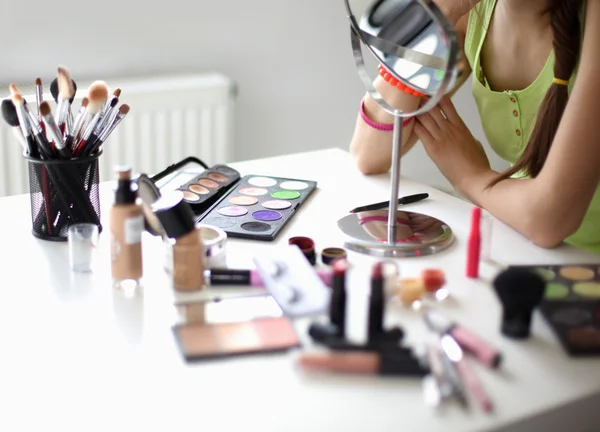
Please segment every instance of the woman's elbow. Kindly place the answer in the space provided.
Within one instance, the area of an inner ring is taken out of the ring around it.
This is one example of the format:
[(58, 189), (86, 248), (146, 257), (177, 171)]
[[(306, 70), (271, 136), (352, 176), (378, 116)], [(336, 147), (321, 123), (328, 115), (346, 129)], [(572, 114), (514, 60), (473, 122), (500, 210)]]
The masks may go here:
[(528, 225), (527, 235), (534, 244), (542, 248), (551, 249), (556, 247), (562, 244), (566, 238), (576, 232), (580, 225), (581, 219), (570, 217), (569, 220), (562, 220), (549, 221), (547, 217), (545, 222), (543, 222), (539, 219), (533, 219)]

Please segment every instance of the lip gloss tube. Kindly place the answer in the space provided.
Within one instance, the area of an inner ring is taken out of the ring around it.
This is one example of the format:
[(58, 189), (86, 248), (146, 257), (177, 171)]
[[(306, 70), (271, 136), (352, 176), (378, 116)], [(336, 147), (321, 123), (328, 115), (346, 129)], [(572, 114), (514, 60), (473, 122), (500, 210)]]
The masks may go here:
[(439, 334), (448, 334), (453, 337), (463, 350), (474, 356), (476, 359), (486, 366), (493, 369), (499, 367), (502, 361), (502, 354), (495, 348), (491, 346), (485, 341), (464, 327), (447, 319), (447, 318), (438, 312), (433, 310), (428, 310), (425, 315), (425, 320), (428, 326)]

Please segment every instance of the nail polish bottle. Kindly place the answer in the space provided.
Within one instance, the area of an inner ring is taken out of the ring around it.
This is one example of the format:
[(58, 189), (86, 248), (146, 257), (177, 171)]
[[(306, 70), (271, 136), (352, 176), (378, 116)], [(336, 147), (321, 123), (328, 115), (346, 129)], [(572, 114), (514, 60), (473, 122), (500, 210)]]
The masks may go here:
[(204, 286), (204, 246), (202, 240), (200, 228), (196, 227), (194, 213), (190, 205), (184, 201), (183, 194), (179, 191), (174, 191), (159, 198), (152, 206), (152, 210), (161, 223), (167, 235), (172, 241), (172, 268), (173, 288), (177, 291), (194, 291), (201, 290)]
[(142, 250), (142, 233), (144, 229), (144, 219), (142, 206), (138, 198), (137, 185), (131, 180), (131, 167), (118, 167), (115, 169), (117, 176), (117, 186), (115, 192), (115, 199), (109, 213), (111, 256), (111, 272), (114, 286), (128, 289), (137, 288), (140, 284), (143, 273)]

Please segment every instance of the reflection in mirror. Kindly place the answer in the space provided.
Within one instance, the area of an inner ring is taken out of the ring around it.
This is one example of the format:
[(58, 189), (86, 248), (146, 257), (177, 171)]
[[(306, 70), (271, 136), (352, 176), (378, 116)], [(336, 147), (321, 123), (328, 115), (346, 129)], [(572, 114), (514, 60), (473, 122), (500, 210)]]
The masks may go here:
[(453, 240), (452, 231), (445, 223), (436, 218), (418, 213), (403, 211), (396, 211), (396, 219), (397, 223), (395, 253), (387, 247), (388, 209), (362, 212), (348, 215), (338, 221), (338, 227), (354, 241), (345, 245), (349, 248), (361, 252), (366, 248), (372, 248), (380, 250), (376, 255), (385, 256), (422, 256), (441, 251), (450, 245)]
[[(450, 51), (452, 39), (447, 36), (452, 29), (445, 29), (440, 20), (434, 20), (433, 13), (438, 10), (425, 5), (431, 2), (421, 2), (414, 0), (348, 0), (347, 5), (360, 31), (360, 36), (367, 44), (369, 49), (379, 61), (396, 79), (400, 79), (415, 90), (428, 95), (435, 93), (442, 87), (445, 93), (451, 89), (456, 78), (460, 71), (456, 67), (456, 62), (451, 61)], [(451, 79), (449, 86), (443, 86), (444, 79), (449, 70)]]

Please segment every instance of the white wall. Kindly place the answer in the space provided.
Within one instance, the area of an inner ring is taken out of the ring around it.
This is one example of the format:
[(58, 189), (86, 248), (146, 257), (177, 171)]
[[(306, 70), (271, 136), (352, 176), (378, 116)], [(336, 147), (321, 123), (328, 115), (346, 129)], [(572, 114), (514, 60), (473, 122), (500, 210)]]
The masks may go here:
[[(347, 148), (352, 132), (358, 106), (363, 90), (354, 68), (349, 41), (349, 31), (342, 0), (213, 0), (129, 1), (105, 0), (99, 4), (72, 0), (48, 2), (33, 0), (28, 2), (3, 1), (4, 25), (0, 27), (0, 47), (4, 60), (0, 73), (0, 83), (28, 80), (32, 82), (37, 76), (52, 77), (58, 64), (67, 65), (76, 80), (101, 79), (146, 73), (216, 70), (232, 77), (240, 87), (235, 129), (237, 160), (331, 147)], [(404, 174), (444, 187), (445, 182), (421, 149), (417, 148), (409, 157), (412, 163), (405, 165)], [(466, 90), (455, 97), (470, 126), (476, 123), (476, 112)], [(484, 137), (476, 127), (475, 136)]]

